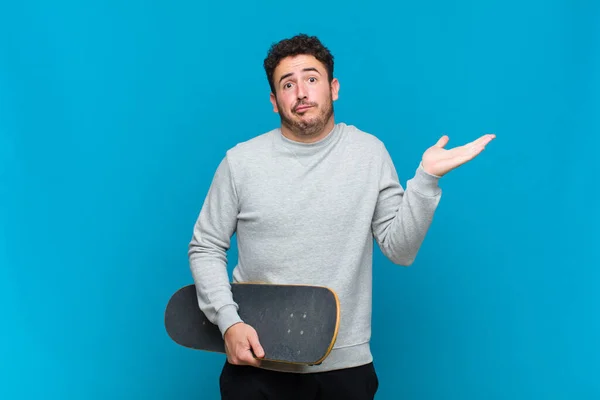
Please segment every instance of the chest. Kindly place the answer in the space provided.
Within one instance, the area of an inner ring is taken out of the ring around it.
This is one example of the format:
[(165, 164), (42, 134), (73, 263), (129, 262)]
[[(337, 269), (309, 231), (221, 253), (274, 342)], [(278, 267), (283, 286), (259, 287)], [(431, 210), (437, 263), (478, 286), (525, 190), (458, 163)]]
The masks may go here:
[(375, 207), (378, 191), (378, 171), (368, 163), (357, 161), (349, 165), (323, 164), (316, 166), (291, 166), (286, 169), (279, 166), (257, 172), (240, 193), (240, 210), (238, 221), (247, 229), (258, 231), (267, 231), (289, 234), (316, 230), (323, 232), (329, 230), (336, 231), (357, 223), (369, 224)]

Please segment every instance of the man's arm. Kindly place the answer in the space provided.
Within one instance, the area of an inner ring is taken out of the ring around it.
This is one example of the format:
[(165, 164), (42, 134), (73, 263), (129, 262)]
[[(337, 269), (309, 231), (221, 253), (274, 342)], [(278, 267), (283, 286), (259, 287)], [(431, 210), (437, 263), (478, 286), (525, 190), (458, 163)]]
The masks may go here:
[(227, 252), (231, 245), (230, 241), (236, 229), (238, 210), (237, 195), (226, 156), (218, 167), (193, 230), (193, 235), (188, 248), (188, 254), (191, 272), (197, 289), (199, 307), (206, 315), (210, 321), (218, 326), (222, 334), (231, 326), (241, 321), (237, 311), (237, 304), (233, 301), (227, 268)]
[(373, 233), (383, 253), (394, 263), (408, 266), (414, 261), (433, 219), (433, 216), (441, 197), (441, 190), (438, 185), (439, 179), (449, 172), (477, 157), (496, 136), (495, 134), (486, 134), (467, 144), (451, 149), (444, 149), (450, 139), (446, 135), (442, 136), (437, 143), (426, 150), (414, 177), (408, 181), (406, 192), (400, 185), (391, 157), (382, 144), (382, 162), (379, 186), (379, 196), (372, 223)]
[(238, 313), (238, 308), (233, 299), (227, 271), (227, 252), (230, 247), (230, 241), (236, 229), (239, 209), (238, 198), (227, 157), (225, 157), (217, 169), (200, 213), (194, 227), (192, 240), (189, 245), (188, 253), (191, 271), (195, 282), (199, 306), (210, 321), (218, 326), (224, 339), (226, 352), (228, 361), (233, 364), (259, 365), (264, 353), (257, 334), (253, 327), (243, 323)]
[(395, 264), (407, 266), (412, 264), (422, 244), (433, 219), (434, 214), (441, 197), (441, 190), (438, 183), (440, 177), (427, 173), (420, 164), (417, 170), (415, 176), (407, 182), (406, 190), (400, 185), (396, 170), (389, 154), (383, 145), (382, 152), (381, 171), (379, 185), (379, 194), (372, 222), (372, 230), (375, 238), (380, 248), (386, 257)]

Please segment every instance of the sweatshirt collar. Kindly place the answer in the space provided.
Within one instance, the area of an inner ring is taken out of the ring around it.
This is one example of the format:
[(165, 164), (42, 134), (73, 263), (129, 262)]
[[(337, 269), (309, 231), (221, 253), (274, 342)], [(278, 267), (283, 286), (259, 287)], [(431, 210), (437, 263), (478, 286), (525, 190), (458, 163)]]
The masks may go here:
[(309, 143), (299, 142), (288, 138), (284, 136), (280, 128), (277, 129), (277, 135), (282, 144), (287, 148), (295, 151), (299, 151), (303, 153), (312, 153), (326, 146), (330, 143), (337, 137), (340, 130), (340, 124), (335, 124), (331, 131), (323, 138), (315, 142)]

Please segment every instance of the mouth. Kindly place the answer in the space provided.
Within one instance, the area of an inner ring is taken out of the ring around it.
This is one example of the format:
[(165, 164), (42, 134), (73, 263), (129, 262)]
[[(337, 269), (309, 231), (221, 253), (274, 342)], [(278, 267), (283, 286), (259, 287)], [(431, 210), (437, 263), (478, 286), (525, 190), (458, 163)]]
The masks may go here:
[(301, 113), (304, 112), (313, 107), (312, 105), (301, 105), (297, 107), (296, 107), (294, 111), (297, 113)]

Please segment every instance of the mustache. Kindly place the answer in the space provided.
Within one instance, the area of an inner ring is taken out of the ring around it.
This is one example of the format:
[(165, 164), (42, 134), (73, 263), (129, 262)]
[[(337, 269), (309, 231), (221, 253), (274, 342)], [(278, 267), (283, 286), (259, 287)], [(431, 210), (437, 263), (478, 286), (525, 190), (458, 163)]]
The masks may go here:
[(300, 101), (294, 105), (293, 110), (294, 112), (298, 110), (296, 109), (301, 106), (317, 106), (317, 103), (313, 102)]

